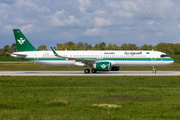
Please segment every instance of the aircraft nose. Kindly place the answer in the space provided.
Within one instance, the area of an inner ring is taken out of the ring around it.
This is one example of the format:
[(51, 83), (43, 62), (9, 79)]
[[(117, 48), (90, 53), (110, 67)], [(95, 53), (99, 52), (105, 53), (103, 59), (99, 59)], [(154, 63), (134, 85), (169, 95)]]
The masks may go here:
[(171, 58), (172, 62), (173, 63), (174, 63), (174, 59)]

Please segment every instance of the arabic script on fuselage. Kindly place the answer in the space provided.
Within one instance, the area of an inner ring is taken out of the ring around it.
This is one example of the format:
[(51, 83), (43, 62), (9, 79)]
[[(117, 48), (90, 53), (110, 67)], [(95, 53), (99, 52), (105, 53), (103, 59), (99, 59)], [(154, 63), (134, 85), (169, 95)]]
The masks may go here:
[(143, 53), (141, 52), (126, 52), (123, 54), (128, 55), (141, 55)]

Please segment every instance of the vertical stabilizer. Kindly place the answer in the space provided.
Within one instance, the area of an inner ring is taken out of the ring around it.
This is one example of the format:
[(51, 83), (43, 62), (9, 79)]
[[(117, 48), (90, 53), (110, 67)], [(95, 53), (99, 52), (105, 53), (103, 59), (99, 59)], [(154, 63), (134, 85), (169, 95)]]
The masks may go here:
[(29, 41), (20, 30), (21, 29), (13, 29), (14, 34), (17, 47), (18, 51), (18, 52), (29, 51), (38, 51)]

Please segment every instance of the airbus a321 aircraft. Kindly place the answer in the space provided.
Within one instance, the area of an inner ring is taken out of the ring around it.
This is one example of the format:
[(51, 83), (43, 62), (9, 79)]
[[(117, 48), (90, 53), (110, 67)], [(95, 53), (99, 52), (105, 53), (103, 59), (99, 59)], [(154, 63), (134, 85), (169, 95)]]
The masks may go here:
[(126, 51), (118, 50), (95, 50), (91, 50), (77, 51), (79, 50), (73, 51), (66, 51), (68, 50), (60, 51), (56, 51), (52, 48), (51, 47), (52, 51), (40, 51), (35, 48), (24, 35), (20, 30), (21, 29), (13, 29), (14, 34), (18, 52), (12, 52), (11, 56), (23, 59), (29, 61), (31, 61), (42, 64), (58, 66), (77, 66), (88, 67), (84, 71), (84, 73), (90, 73), (90, 67), (92, 73), (96, 73), (98, 71), (118, 71), (120, 70), (120, 66), (150, 66), (153, 68), (152, 73), (156, 73), (155, 66), (162, 66), (171, 64), (175, 61), (172, 58), (168, 57), (165, 53), (157, 51), (144, 51), (140, 50), (138, 51), (134, 51), (124, 50)]

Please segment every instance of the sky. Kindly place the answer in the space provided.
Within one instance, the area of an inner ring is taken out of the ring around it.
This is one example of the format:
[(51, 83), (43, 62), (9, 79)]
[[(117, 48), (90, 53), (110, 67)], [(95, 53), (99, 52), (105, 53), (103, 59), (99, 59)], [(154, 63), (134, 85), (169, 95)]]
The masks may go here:
[(116, 44), (120, 46), (124, 43), (130, 43), (138, 45), (136, 46), (141, 46), (144, 44), (149, 44), (156, 45), (161, 42), (174, 43), (180, 43), (180, 4), (179, 0), (0, 0), (0, 48), (2, 48), (6, 45), (10, 45), (15, 42), (13, 33), (13, 29), (20, 29), (30, 41), (36, 48), (40, 45), (45, 44), (49, 50), (51, 46), (56, 46), (57, 43), (63, 43), (71, 41), (75, 43), (82, 42), (86, 42), (94, 45), (97, 43), (104, 42), (107, 44)]

